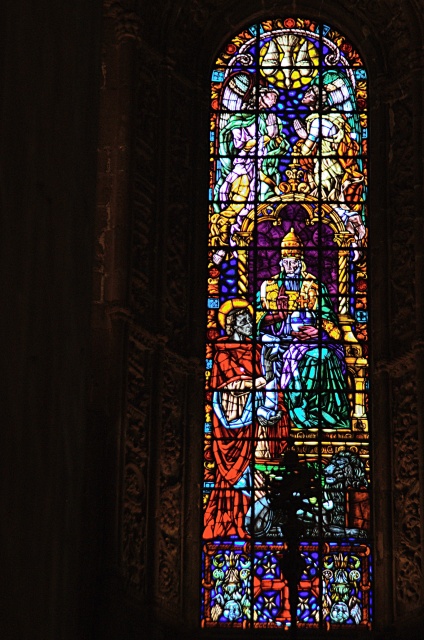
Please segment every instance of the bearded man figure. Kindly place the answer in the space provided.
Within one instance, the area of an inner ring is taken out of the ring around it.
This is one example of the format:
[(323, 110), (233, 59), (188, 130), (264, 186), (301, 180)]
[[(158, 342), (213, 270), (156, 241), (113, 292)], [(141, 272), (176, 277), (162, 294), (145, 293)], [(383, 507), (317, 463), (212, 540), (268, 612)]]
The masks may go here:
[(256, 533), (264, 531), (271, 526), (272, 518), (263, 489), (264, 479), (260, 472), (254, 472), (255, 447), (265, 446), (265, 440), (258, 441), (259, 427), (273, 430), (272, 441), (282, 449), (286, 443), (288, 418), (286, 413), (278, 404), (278, 394), (272, 389), (273, 383), (272, 365), (267, 364), (264, 373), (261, 367), (261, 345), (252, 341), (253, 323), (253, 308), (245, 299), (231, 299), (221, 305), (218, 315), (219, 320), (228, 335), (217, 340), (210, 384), (213, 391), (213, 450), (216, 467), (215, 486), (211, 493), (205, 514), (204, 540), (235, 535), (242, 539), (250, 536), (249, 528), (252, 523), (251, 499), (254, 491)]

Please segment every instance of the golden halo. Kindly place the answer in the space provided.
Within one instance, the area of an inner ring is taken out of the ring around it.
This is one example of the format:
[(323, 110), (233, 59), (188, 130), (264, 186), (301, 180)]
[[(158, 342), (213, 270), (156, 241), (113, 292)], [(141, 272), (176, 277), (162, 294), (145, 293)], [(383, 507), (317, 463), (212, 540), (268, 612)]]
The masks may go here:
[(236, 309), (248, 308), (253, 317), (253, 308), (251, 304), (247, 300), (243, 299), (234, 298), (226, 301), (220, 306), (218, 313), (218, 320), (223, 329), (225, 329), (227, 315), (232, 311)]

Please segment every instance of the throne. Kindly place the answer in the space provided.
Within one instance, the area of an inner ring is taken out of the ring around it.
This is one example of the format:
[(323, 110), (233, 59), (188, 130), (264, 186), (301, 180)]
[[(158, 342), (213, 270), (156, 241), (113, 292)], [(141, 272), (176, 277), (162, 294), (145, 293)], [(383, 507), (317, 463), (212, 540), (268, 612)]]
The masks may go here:
[[(328, 287), (330, 280), (337, 291), (334, 295), (335, 307), (342, 333), (341, 339), (345, 347), (347, 375), (347, 387), (351, 408), (351, 430), (358, 436), (368, 432), (368, 423), (366, 410), (367, 360), (364, 356), (362, 343), (358, 340), (357, 331), (353, 331), (351, 327), (361, 325), (365, 318), (364, 311), (356, 309), (354, 318), (349, 303), (349, 278), (353, 267), (356, 271), (357, 280), (365, 281), (366, 275), (365, 260), (353, 245), (355, 238), (346, 228), (335, 207), (327, 202), (319, 201), (317, 197), (309, 194), (310, 186), (304, 181), (305, 175), (300, 167), (298, 159), (294, 158), (286, 172), (287, 180), (279, 185), (280, 194), (273, 197), (253, 208), (243, 220), (240, 229), (234, 237), (237, 246), (239, 295), (250, 299), (255, 292), (253, 283), (249, 283), (249, 257), (254, 240), (260, 236), (261, 230), (280, 229), (280, 238), (284, 233), (282, 229), (283, 220), (287, 220), (287, 206), (297, 206), (297, 211), (301, 213), (303, 226), (310, 232), (319, 225), (330, 239), (334, 247), (333, 254), (337, 256), (333, 274), (326, 273)], [(355, 251), (357, 259), (353, 265), (352, 257)], [(260, 254), (258, 260), (260, 272)], [(355, 291), (355, 295), (362, 292)]]

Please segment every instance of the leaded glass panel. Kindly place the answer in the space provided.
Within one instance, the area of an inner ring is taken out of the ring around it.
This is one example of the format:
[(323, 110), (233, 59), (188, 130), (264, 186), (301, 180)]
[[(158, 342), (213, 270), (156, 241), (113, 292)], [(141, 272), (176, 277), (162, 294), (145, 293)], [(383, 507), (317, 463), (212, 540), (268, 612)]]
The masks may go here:
[(368, 174), (367, 73), (360, 56), (348, 40), (331, 26), (303, 18), (272, 19), (251, 26), (229, 41), (216, 60), (211, 79), (208, 288), (205, 387), (202, 595), (202, 627), (289, 629), (291, 625), (329, 630), (372, 627), (372, 553), (370, 491), (367, 266)]

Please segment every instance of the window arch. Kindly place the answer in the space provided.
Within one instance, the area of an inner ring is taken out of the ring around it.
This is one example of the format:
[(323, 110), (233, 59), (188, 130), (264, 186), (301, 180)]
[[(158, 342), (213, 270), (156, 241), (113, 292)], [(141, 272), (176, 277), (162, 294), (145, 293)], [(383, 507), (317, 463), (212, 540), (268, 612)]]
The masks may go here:
[(201, 619), (203, 627), (268, 628), (299, 626), (311, 629), (371, 628), (372, 614), (372, 543), (370, 525), (370, 471), (368, 406), (367, 267), (367, 74), (360, 56), (345, 36), (328, 25), (312, 20), (289, 17), (258, 22), (235, 35), (216, 59), (211, 82), (209, 253), (206, 372), (206, 415), (204, 431), (204, 510)]

